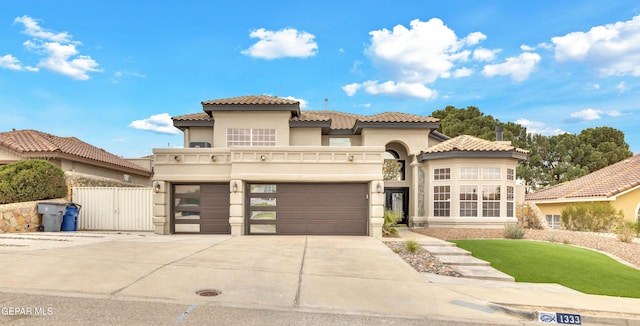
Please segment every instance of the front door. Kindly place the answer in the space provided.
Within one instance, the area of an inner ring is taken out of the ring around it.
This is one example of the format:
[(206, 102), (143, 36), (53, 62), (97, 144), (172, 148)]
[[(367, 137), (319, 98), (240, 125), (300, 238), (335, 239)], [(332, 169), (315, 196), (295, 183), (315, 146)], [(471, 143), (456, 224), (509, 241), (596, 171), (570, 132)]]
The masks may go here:
[(402, 220), (397, 224), (403, 224), (408, 226), (409, 194), (409, 188), (405, 187), (385, 187), (385, 209), (400, 213)]

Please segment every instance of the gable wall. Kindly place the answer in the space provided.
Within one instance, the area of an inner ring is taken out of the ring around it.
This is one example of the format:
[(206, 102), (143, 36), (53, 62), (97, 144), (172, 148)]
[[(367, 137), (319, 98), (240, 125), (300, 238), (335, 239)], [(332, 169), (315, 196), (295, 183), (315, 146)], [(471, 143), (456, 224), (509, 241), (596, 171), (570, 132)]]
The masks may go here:
[(226, 147), (226, 130), (229, 128), (255, 128), (276, 129), (277, 146), (289, 146), (290, 137), (289, 122), (291, 113), (287, 111), (268, 112), (256, 111), (219, 111), (214, 113), (216, 121), (213, 133), (213, 147)]
[(413, 155), (417, 154), (428, 147), (428, 136), (431, 130), (432, 129), (403, 129), (381, 128), (362, 128), (362, 146), (384, 146), (389, 143), (394, 142), (402, 144), (405, 146), (409, 155)]

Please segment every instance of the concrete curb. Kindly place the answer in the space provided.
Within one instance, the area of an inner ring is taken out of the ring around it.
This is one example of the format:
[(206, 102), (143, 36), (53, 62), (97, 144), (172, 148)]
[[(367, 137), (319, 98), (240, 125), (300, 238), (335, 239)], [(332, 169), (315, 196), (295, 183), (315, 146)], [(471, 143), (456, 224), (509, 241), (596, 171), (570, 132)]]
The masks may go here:
[[(605, 316), (591, 315), (587, 313), (580, 313), (582, 323), (588, 325), (620, 325), (624, 326), (635, 325), (640, 325), (640, 314), (637, 318), (621, 317)], [(539, 313), (541, 311), (555, 312), (564, 310), (562, 308), (552, 307), (540, 307), (541, 309), (536, 311), (522, 308), (511, 307), (504, 304), (490, 302), (489, 304), (494, 308), (508, 314), (513, 316), (525, 318), (531, 321), (537, 322)], [(602, 312), (606, 314), (610, 312)]]

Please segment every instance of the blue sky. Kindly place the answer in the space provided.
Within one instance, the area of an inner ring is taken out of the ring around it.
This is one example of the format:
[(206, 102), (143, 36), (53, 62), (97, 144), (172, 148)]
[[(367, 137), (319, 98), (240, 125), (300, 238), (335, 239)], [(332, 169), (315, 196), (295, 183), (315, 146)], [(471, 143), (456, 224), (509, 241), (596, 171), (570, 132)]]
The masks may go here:
[(589, 127), (610, 126), (623, 131), (633, 153), (640, 153), (640, 49), (640, 4), (636, 1), (415, 1), (172, 1), (68, 1), (25, 0), (3, 2), (0, 20), (0, 130), (35, 129), (61, 136), (74, 136), (123, 157), (137, 157), (151, 154), (153, 148), (182, 146), (182, 134), (172, 127), (169, 117), (202, 111), (200, 101), (247, 95), (267, 94), (298, 99), (306, 110), (322, 110), (327, 97), (330, 110), (367, 114), (394, 111), (426, 115), (450, 105), (458, 107), (474, 106), (502, 121), (521, 122), (529, 131), (550, 135), (564, 132), (577, 133)]

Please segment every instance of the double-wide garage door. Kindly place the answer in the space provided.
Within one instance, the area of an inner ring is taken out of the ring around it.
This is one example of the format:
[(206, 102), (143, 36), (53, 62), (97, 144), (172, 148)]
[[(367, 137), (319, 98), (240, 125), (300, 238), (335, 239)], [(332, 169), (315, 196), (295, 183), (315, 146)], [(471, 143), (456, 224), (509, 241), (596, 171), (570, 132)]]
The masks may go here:
[[(368, 235), (368, 184), (334, 183), (314, 183), (310, 184), (294, 183), (249, 183), (245, 192), (245, 234), (314, 235)], [(201, 233), (230, 234), (229, 217), (229, 184), (177, 184), (173, 186), (173, 205), (172, 233)]]
[(310, 235), (367, 235), (368, 225), (368, 211), (367, 184), (348, 184), (318, 183), (310, 184), (288, 183), (286, 184), (249, 184), (246, 191), (247, 197), (245, 202), (247, 234)]

